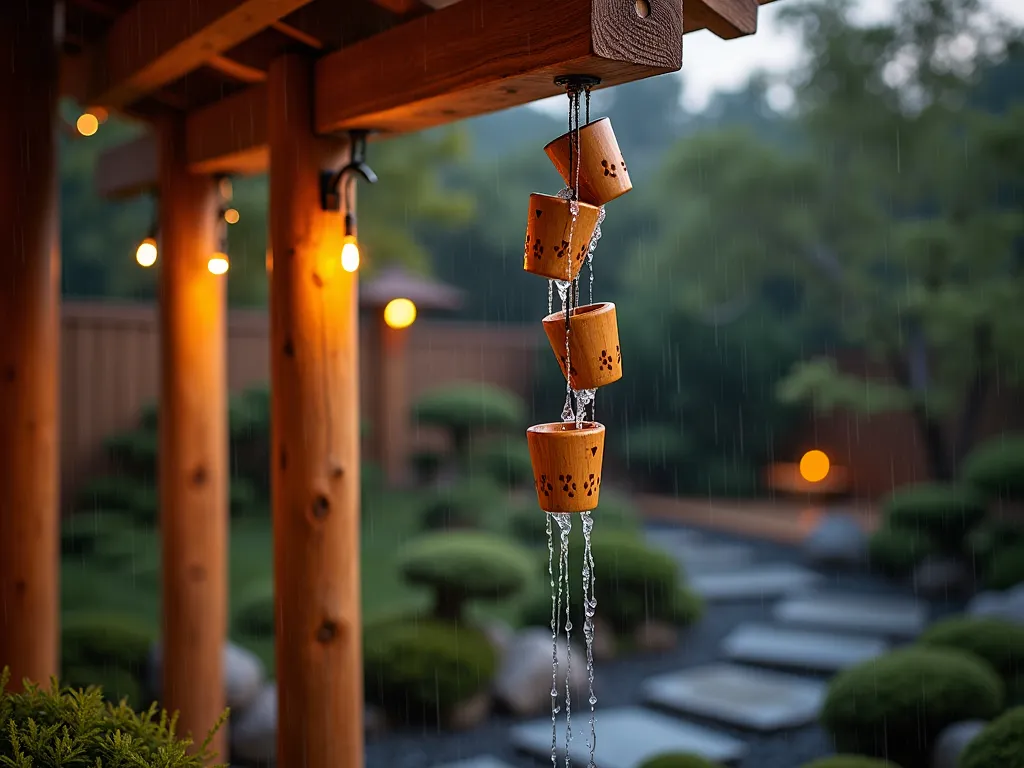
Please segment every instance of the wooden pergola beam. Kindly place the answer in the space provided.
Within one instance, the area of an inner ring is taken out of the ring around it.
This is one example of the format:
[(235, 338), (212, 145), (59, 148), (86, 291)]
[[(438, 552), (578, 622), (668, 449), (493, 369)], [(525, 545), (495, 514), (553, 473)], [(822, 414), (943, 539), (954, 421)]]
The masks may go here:
[(687, 2), (684, 7), (684, 28), (688, 32), (706, 28), (719, 37), (725, 39), (732, 39), (756, 33), (757, 29), (758, 6), (772, 0), (717, 0), (702, 0), (702, 2)]
[(91, 51), (86, 59), (92, 75), (84, 99), (88, 104), (112, 108), (121, 108), (181, 77), (205, 63), (213, 55), (220, 54), (257, 33), (311, 0), (206, 0), (189, 4), (187, 10), (179, 3), (170, 3), (165, 0), (140, 0), (116, 20), (101, 44)]
[(316, 64), (315, 128), (321, 135), (357, 127), (398, 133), (413, 131), (546, 98), (562, 91), (553, 81), (558, 74), (590, 74), (601, 78), (604, 87), (680, 69), (682, 62), (682, 8), (678, 0), (654, 1), (649, 15), (643, 19), (632, 4), (614, 0), (522, 0), (500, 4), (486, 0), (464, 0), (322, 57)]

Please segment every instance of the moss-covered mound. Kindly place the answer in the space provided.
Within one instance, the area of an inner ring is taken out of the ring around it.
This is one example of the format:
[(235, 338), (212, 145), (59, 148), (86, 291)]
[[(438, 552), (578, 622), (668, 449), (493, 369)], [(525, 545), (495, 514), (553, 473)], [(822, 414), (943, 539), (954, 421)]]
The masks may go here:
[(968, 744), (958, 763), (958, 768), (1024, 768), (1024, 707), (1018, 707), (1010, 710), (991, 723)]

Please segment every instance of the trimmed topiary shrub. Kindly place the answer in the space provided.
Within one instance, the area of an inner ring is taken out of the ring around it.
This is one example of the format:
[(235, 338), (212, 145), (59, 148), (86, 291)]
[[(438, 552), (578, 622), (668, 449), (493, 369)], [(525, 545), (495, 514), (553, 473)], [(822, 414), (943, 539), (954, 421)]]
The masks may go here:
[(650, 759), (641, 764), (640, 768), (722, 768), (720, 763), (713, 762), (692, 754), (675, 753), (658, 756)]
[(468, 456), (470, 439), (474, 432), (485, 430), (509, 431), (522, 426), (525, 421), (525, 405), (519, 397), (508, 391), (495, 386), (477, 382), (452, 384), (440, 389), (425, 393), (415, 404), (413, 410), (414, 419), (422, 425), (439, 427), (448, 431), (454, 451), (465, 460)]
[(229, 491), (229, 505), (231, 518), (256, 517), (269, 517), (266, 502), (260, 498), (260, 494), (252, 483), (245, 479), (236, 477), (231, 480)]
[[(595, 595), (598, 605), (598, 615), (618, 632), (630, 633), (647, 620), (658, 620), (686, 626), (698, 621), (703, 612), (703, 602), (681, 583), (682, 578), (675, 560), (668, 554), (650, 547), (642, 540), (630, 533), (603, 531), (592, 535), (592, 554), (596, 568)], [(583, 617), (582, 587), (583, 542), (570, 541), (569, 566), (571, 603), (570, 612), (573, 617)], [(540, 626), (549, 626), (551, 609), (550, 596), (546, 589), (540, 589), (524, 607), (522, 616), (524, 623)], [(543, 558), (544, 585), (547, 585), (547, 554)], [(556, 542), (554, 568), (557, 576), (559, 546)]]
[(210, 739), (223, 723), (223, 717), (194, 755), (189, 752), (191, 741), (175, 737), (173, 719), (154, 705), (140, 715), (125, 704), (115, 705), (104, 702), (101, 691), (94, 689), (83, 691), (61, 689), (55, 684), (45, 690), (33, 685), (22, 692), (8, 692), (9, 670), (5, 668), (0, 676), (0, 763), (11, 768), (41, 768), (57, 765), (67, 768), (127, 768), (137, 766), (150, 766), (162, 768), (203, 768), (212, 762), (209, 746)]
[(131, 617), (101, 614), (73, 614), (63, 618), (61, 637), (62, 676), (65, 683), (76, 688), (99, 684), (104, 686), (104, 695), (114, 700), (125, 698), (137, 704), (141, 704), (144, 677), (150, 648), (157, 635), (156, 629)]
[(1018, 707), (1008, 711), (992, 722), (969, 743), (959, 759), (958, 768), (1024, 768), (1024, 707)]
[(856, 755), (836, 755), (816, 760), (801, 767), (804, 768), (900, 768), (895, 764), (886, 760), (872, 758)]
[(485, 516), (507, 503), (507, 492), (488, 478), (472, 478), (448, 487), (440, 488), (427, 492), (420, 519), (423, 530), (432, 531), (479, 527)]
[(458, 622), (463, 618), (465, 603), (476, 599), (499, 600), (513, 596), (529, 582), (532, 563), (527, 552), (517, 545), (495, 535), (473, 531), (457, 531), (448, 533), (428, 534), (405, 545), (397, 555), (398, 568), (404, 580), (410, 584), (432, 590), (434, 597), (433, 615), (437, 618)]
[(135, 523), (127, 513), (98, 511), (96, 512), (82, 512), (61, 520), (60, 538), (61, 554), (84, 556), (91, 555), (97, 552), (104, 541), (125, 531), (134, 529)]
[(238, 600), (233, 611), (232, 626), (237, 633), (243, 636), (255, 639), (273, 637), (275, 632), (275, 614), (273, 582), (268, 580), (250, 585)]
[(892, 577), (902, 577), (908, 575), (924, 558), (938, 550), (934, 542), (926, 535), (917, 531), (882, 527), (875, 531), (870, 537), (868, 547), (870, 564), (873, 569)]
[(990, 521), (982, 524), (970, 532), (965, 543), (965, 554), (979, 571), (983, 572), (991, 562), (992, 558), (998, 551), (1011, 546), (1024, 543), (1024, 527), (1018, 524), (1006, 521)]
[(971, 653), (988, 663), (1001, 677), (1009, 690), (1024, 684), (1024, 627), (998, 618), (961, 616), (947, 619), (932, 625), (920, 637), (918, 643), (929, 647), (948, 648)]
[(139, 429), (112, 435), (103, 442), (107, 454), (117, 474), (129, 475), (135, 478), (152, 480), (156, 478), (159, 440), (156, 431), (151, 429)]
[(95, 479), (86, 485), (78, 494), (76, 510), (81, 513), (101, 511), (126, 513), (139, 524), (148, 526), (155, 525), (157, 521), (159, 504), (158, 492), (155, 486), (141, 483), (129, 477), (119, 476), (107, 476)]
[(891, 759), (902, 765), (926, 764), (934, 741), (945, 727), (959, 721), (977, 719), (987, 720), (998, 714), (1003, 704), (1003, 685), (995, 671), (983, 661), (969, 654), (947, 649), (914, 647), (895, 651), (841, 672), (831, 683), (821, 714), (821, 721), (840, 751)]
[(440, 452), (428, 449), (423, 449), (411, 453), (410, 460), (418, 485), (429, 485), (435, 482), (444, 463), (444, 457)]
[(479, 630), (435, 621), (390, 621), (366, 628), (364, 644), (364, 673), (367, 702), (381, 707), (393, 722), (447, 725), (456, 707), (488, 689), (497, 669), (497, 653), (487, 636)]
[[(533, 485), (533, 472), (529, 451), (525, 439), (506, 437), (489, 443), (479, 454), (479, 463), (490, 478), (504, 487), (513, 488)], [(475, 468), (478, 460), (474, 455), (470, 460)]]
[(1017, 434), (998, 437), (980, 444), (965, 458), (960, 475), (964, 481), (990, 498), (1013, 500), (1024, 499), (1024, 435)]
[(1024, 543), (1014, 543), (1005, 547), (997, 549), (991, 556), (984, 573), (984, 584), (988, 589), (997, 590), (1006, 590), (1024, 582)]
[(987, 506), (985, 498), (973, 488), (967, 486), (933, 483), (925, 483), (903, 487), (893, 492), (883, 504), (888, 527), (919, 532), (928, 536), (944, 549), (958, 551), (966, 534), (984, 519)]

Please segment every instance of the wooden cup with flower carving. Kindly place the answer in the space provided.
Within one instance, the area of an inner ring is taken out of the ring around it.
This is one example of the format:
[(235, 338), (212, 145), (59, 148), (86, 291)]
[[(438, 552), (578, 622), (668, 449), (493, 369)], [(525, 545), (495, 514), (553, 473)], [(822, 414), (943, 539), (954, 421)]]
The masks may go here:
[(578, 195), (581, 202), (596, 206), (601, 206), (630, 191), (632, 186), (623, 157), (608, 118), (602, 118), (580, 127), (579, 132), (580, 152), (570, 151), (572, 133), (566, 133), (546, 145), (544, 149), (568, 187), (575, 188), (577, 180), (576, 167), (579, 163), (578, 182)]
[[(575, 390), (595, 389), (617, 381), (622, 375), (621, 355), (615, 305), (609, 301), (582, 306), (574, 309), (569, 320), (570, 328), (568, 349), (570, 386)], [(545, 333), (562, 371), (566, 376), (566, 327), (564, 310), (547, 316), (542, 322)]]
[(547, 278), (569, 281), (578, 275), (586, 259), (592, 237), (596, 228), (600, 211), (596, 207), (581, 203), (574, 223), (569, 201), (558, 197), (536, 193), (531, 195), (524, 254), (524, 270)]
[(583, 422), (581, 429), (571, 422), (558, 422), (532, 426), (527, 431), (527, 439), (534, 476), (539, 506), (544, 512), (561, 513), (575, 513), (594, 510), (598, 505), (602, 471), (605, 427), (598, 422)]

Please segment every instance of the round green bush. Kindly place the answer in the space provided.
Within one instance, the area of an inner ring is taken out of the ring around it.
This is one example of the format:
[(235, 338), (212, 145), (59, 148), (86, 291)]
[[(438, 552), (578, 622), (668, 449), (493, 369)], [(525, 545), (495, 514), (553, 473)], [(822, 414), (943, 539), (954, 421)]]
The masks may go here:
[(986, 567), (983, 580), (986, 587), (993, 590), (1006, 590), (1024, 582), (1024, 543), (1013, 543), (996, 550), (992, 555)]
[(918, 642), (924, 646), (953, 649), (970, 653), (987, 662), (1000, 676), (1008, 687), (1017, 685), (1019, 681), (1024, 681), (1024, 627), (998, 618), (960, 616), (943, 620), (929, 627), (920, 637)]
[(519, 592), (530, 580), (532, 562), (527, 552), (519, 545), (492, 534), (474, 531), (455, 531), (447, 533), (427, 534), (406, 544), (397, 554), (397, 565), (402, 578), (411, 585), (428, 588), (434, 593), (434, 616), (458, 622), (462, 617), (465, 603), (474, 599), (502, 600)]
[(515, 488), (533, 484), (533, 469), (528, 447), (524, 438), (515, 438), (507, 437), (494, 441), (490, 441), (480, 453), (479, 458), (471, 457), (471, 464), (475, 466), (478, 460), (485, 472), (496, 482), (506, 487)]
[(367, 628), (364, 643), (364, 673), (367, 702), (381, 707), (392, 721), (400, 723), (426, 723), (443, 725), (457, 706), (489, 688), (497, 667), (497, 654), (487, 636), (479, 630), (436, 621), (392, 621)]
[[(195, 750), (189, 750), (190, 741), (179, 739), (173, 734), (171, 717), (154, 706), (142, 714), (137, 714), (126, 704), (115, 705), (104, 702), (100, 691), (94, 688), (84, 691), (54, 687), (43, 689), (33, 685), (20, 692), (8, 692), (9, 670), (5, 668), (0, 675), (0, 763), (9, 766), (54, 766), (58, 746), (59, 764), (67, 768), (90, 768), (94, 766), (159, 766), (163, 768), (202, 768), (213, 761), (205, 743)], [(222, 724), (223, 719), (213, 727), (215, 732)]]
[(275, 632), (275, 613), (273, 581), (267, 580), (250, 585), (239, 598), (234, 606), (232, 624), (234, 631), (245, 637), (256, 639), (273, 637)]
[(95, 511), (97, 512), (81, 512), (61, 520), (60, 539), (61, 555), (67, 555), (87, 556), (96, 553), (104, 541), (126, 530), (134, 529), (134, 522), (130, 516), (122, 512)]
[[(703, 610), (702, 601), (684, 586), (675, 560), (668, 554), (653, 548), (630, 532), (596, 531), (592, 537), (592, 555), (595, 565), (595, 594), (599, 616), (619, 632), (630, 633), (648, 619), (660, 620), (687, 626), (698, 620)], [(584, 547), (581, 543), (570, 540), (569, 568), (571, 604), (570, 612), (573, 617), (583, 617), (582, 596), (583, 592), (582, 575)], [(526, 624), (545, 626), (550, 623), (551, 603), (547, 583), (547, 554), (543, 558), (544, 585), (523, 608), (522, 618)], [(553, 567), (557, 578), (559, 545), (556, 541)]]
[(961, 471), (961, 476), (964, 481), (989, 497), (1011, 500), (1024, 499), (1024, 435), (1016, 434), (1002, 436), (985, 442), (976, 447), (965, 459)]
[(948, 725), (965, 720), (990, 719), (1001, 711), (1004, 696), (1003, 685), (995, 671), (986, 663), (970, 654), (946, 649), (914, 647), (894, 651), (841, 672), (831, 683), (821, 714), (821, 721), (840, 751), (890, 759), (902, 765), (916, 765), (926, 763), (935, 738)]
[(77, 499), (76, 510), (81, 513), (101, 511), (128, 513), (138, 524), (150, 526), (157, 524), (159, 501), (158, 493), (155, 486), (145, 484), (127, 476), (108, 476), (97, 478), (86, 485), (79, 493)]
[(654, 757), (645, 761), (641, 764), (640, 768), (722, 768), (721, 764), (707, 760), (701, 757), (695, 755), (683, 753), (672, 753)]
[(417, 481), (421, 485), (429, 485), (435, 481), (440, 470), (444, 463), (444, 456), (438, 451), (427, 449), (423, 449), (413, 452), (410, 456), (410, 463)]
[(268, 509), (265, 500), (261, 500), (260, 495), (255, 486), (244, 478), (236, 477), (231, 480), (229, 490), (229, 505), (231, 518), (256, 517), (268, 517)]
[(836, 755), (816, 760), (801, 767), (804, 768), (900, 768), (895, 764), (886, 760), (872, 758), (856, 755)]
[(489, 384), (477, 383), (457, 383), (423, 394), (415, 404), (413, 410), (414, 419), (421, 425), (441, 427), (450, 433), (454, 449), (462, 456), (467, 455), (471, 433), (481, 430), (492, 430), (509, 431), (522, 426), (526, 420), (525, 406), (520, 397), (506, 390)]
[(485, 518), (495, 515), (496, 511), (507, 503), (507, 492), (488, 478), (471, 478), (447, 487), (435, 489), (425, 494), (420, 520), (424, 530), (435, 531), (479, 527)]
[(893, 492), (884, 503), (884, 510), (888, 527), (920, 532), (929, 536), (942, 546), (959, 548), (964, 536), (984, 519), (987, 507), (986, 498), (969, 486), (934, 483), (925, 483), (900, 488)]
[(104, 684), (104, 695), (116, 699), (126, 696), (138, 704), (150, 649), (157, 636), (156, 629), (134, 618), (116, 615), (83, 613), (62, 617), (61, 645), (62, 677), (66, 683), (75, 687), (85, 687), (95, 684)]
[(113, 435), (104, 440), (104, 446), (111, 463), (118, 473), (142, 479), (152, 479), (156, 477), (159, 441), (157, 431), (150, 429), (139, 429)]
[(1024, 545), (1024, 528), (1019, 524), (1007, 521), (998, 520), (983, 523), (969, 533), (965, 542), (965, 548), (964, 555), (973, 563), (978, 570), (983, 571), (987, 568), (995, 554), (999, 551), (1010, 546), (1020, 544)]
[(958, 768), (1024, 768), (1024, 707), (1018, 707), (1008, 711), (992, 722), (969, 743), (959, 759)]
[(927, 535), (916, 531), (883, 527), (874, 532), (870, 537), (868, 547), (870, 563), (873, 569), (891, 577), (900, 577), (908, 575), (924, 558), (937, 551), (937, 547)]

